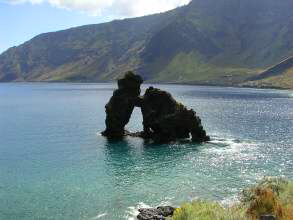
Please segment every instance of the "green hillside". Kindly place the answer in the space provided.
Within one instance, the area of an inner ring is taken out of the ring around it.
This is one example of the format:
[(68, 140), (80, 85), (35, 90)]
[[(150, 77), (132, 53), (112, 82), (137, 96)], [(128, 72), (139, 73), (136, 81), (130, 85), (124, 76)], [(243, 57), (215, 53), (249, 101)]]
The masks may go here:
[(271, 67), (259, 74), (251, 78), (246, 82), (242, 84), (246, 86), (259, 87), (267, 87), (286, 88), (293, 89), (293, 56), (286, 59), (278, 64)]
[[(108, 23), (89, 25), (51, 33), (42, 34), (19, 46), (11, 48), (0, 55), (0, 81), (83, 81), (88, 82), (109, 81), (114, 79), (127, 70), (134, 70), (141, 74), (147, 81), (166, 82), (175, 82), (220, 85), (243, 85), (253, 77), (268, 68), (293, 55), (293, 0), (287, 0), (278, 1), (272, 0), (193, 0), (189, 5), (164, 13), (137, 18), (113, 21)], [(283, 85), (283, 80), (278, 77), (273, 81), (281, 81), (275, 84), (279, 87), (293, 88), (293, 84)]]

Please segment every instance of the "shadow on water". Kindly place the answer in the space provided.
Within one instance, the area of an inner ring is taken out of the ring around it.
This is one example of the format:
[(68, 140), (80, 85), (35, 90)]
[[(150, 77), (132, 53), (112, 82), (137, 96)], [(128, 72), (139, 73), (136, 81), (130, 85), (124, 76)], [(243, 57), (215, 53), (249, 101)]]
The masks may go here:
[(184, 139), (174, 142), (167, 144), (158, 144), (151, 142), (146, 141), (140, 138), (128, 137), (121, 140), (113, 140), (105, 139), (105, 149), (107, 161), (112, 164), (114, 164), (125, 167), (124, 165), (128, 166), (138, 164), (151, 162), (154, 163), (162, 163), (170, 161), (179, 161), (183, 159), (185, 155), (191, 153), (195, 155), (209, 148), (223, 149), (224, 150), (229, 148), (234, 145), (238, 145), (249, 144), (238, 139), (226, 138), (221, 138), (217, 136), (211, 136), (211, 141), (203, 143), (195, 143), (188, 139)]
[(149, 143), (139, 138), (127, 138), (118, 141), (116, 140), (106, 140), (105, 147), (106, 161), (107, 165), (109, 165), (111, 169), (116, 175), (120, 175), (129, 172), (135, 175), (140, 174), (141, 171), (148, 172), (152, 172), (152, 170), (165, 168), (168, 169), (172, 169), (172, 167), (176, 166), (177, 162), (182, 161), (186, 155), (192, 152), (194, 153), (199, 151), (199, 149), (204, 145), (200, 144), (194, 144), (187, 140), (182, 140), (182, 141), (170, 144), (159, 144)]
[(183, 162), (188, 160), (190, 154), (196, 155), (200, 151), (201, 145), (193, 144), (189, 142), (168, 144), (150, 144), (145, 142), (139, 138), (131, 138), (133, 137), (118, 141), (109, 140), (105, 139), (105, 146), (104, 150), (105, 154), (105, 164), (109, 180), (113, 186), (111, 194), (120, 199), (119, 200), (119, 204), (126, 207), (137, 204), (141, 201), (147, 204), (158, 204), (162, 201), (165, 201), (165, 198), (168, 194), (168, 190), (173, 187), (176, 187), (177, 176), (183, 174), (178, 170), (180, 170)]

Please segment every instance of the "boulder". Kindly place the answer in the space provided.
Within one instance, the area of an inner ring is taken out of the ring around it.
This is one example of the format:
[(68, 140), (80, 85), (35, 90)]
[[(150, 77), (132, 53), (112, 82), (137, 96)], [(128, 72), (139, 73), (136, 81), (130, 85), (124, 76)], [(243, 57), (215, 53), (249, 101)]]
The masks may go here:
[(171, 217), (173, 214), (175, 210), (175, 208), (170, 206), (160, 206), (162, 207), (152, 208), (145, 208), (139, 209), (139, 214), (137, 217), (138, 220), (164, 220), (168, 218), (166, 217)]

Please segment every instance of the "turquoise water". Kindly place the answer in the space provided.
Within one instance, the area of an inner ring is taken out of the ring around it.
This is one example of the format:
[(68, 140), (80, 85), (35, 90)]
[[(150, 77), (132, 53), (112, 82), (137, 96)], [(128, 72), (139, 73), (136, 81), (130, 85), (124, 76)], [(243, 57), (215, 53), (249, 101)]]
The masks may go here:
[[(235, 199), (239, 190), (265, 175), (285, 175), (293, 179), (293, 92), (289, 91), (167, 85), (156, 85), (156, 87), (170, 91), (178, 100), (195, 109), (202, 119), (204, 127), (212, 137), (212, 142), (199, 145), (187, 143), (179, 143), (168, 145), (150, 145), (137, 138), (128, 138), (119, 142), (110, 142), (98, 134), (104, 127), (104, 106), (110, 97), (115, 86), (111, 84), (0, 84), (0, 220), (49, 219), (87, 219), (134, 219), (137, 207), (167, 204), (175, 205), (197, 198), (213, 199), (226, 203)], [(128, 126), (129, 131), (142, 130), (140, 112), (137, 108)]]

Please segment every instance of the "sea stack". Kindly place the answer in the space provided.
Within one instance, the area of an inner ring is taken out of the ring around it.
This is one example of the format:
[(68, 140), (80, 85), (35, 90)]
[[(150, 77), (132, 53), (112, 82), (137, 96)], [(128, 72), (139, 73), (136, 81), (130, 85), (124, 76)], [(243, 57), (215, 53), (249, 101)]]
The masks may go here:
[[(123, 78), (118, 81), (118, 89), (114, 91), (113, 95), (106, 107), (106, 130), (102, 134), (110, 138), (121, 138), (126, 135), (137, 136), (159, 143), (166, 143), (182, 139), (190, 138), (195, 142), (203, 142), (211, 140), (202, 127), (201, 120), (193, 109), (188, 109), (182, 104), (175, 100), (170, 93), (150, 86), (145, 92), (144, 96), (140, 96), (140, 86), (144, 80), (138, 75), (136, 75), (132, 72), (127, 72)], [(128, 123), (134, 108), (140, 106), (143, 118), (143, 131), (138, 133), (132, 133), (125, 131), (125, 125)]]
[(128, 122), (139, 98), (140, 92), (140, 86), (143, 82), (142, 78), (138, 75), (136, 75), (130, 71), (125, 74), (123, 78), (118, 80), (118, 89), (114, 91), (114, 92), (109, 102), (105, 105), (106, 113), (106, 130), (101, 134), (107, 137), (117, 139), (122, 138), (125, 134), (125, 126)]
[(200, 142), (209, 141), (210, 139), (206, 134), (206, 132), (201, 124), (201, 119), (197, 116), (195, 111), (191, 109), (187, 109), (184, 105), (178, 102), (173, 98), (171, 94), (167, 92), (153, 87), (149, 87), (146, 91), (143, 97), (141, 103), (141, 108), (143, 116), (143, 125), (144, 129), (143, 133), (144, 137), (150, 138), (156, 142), (163, 143), (174, 141), (181, 139), (192, 138), (192, 141), (196, 142)]

